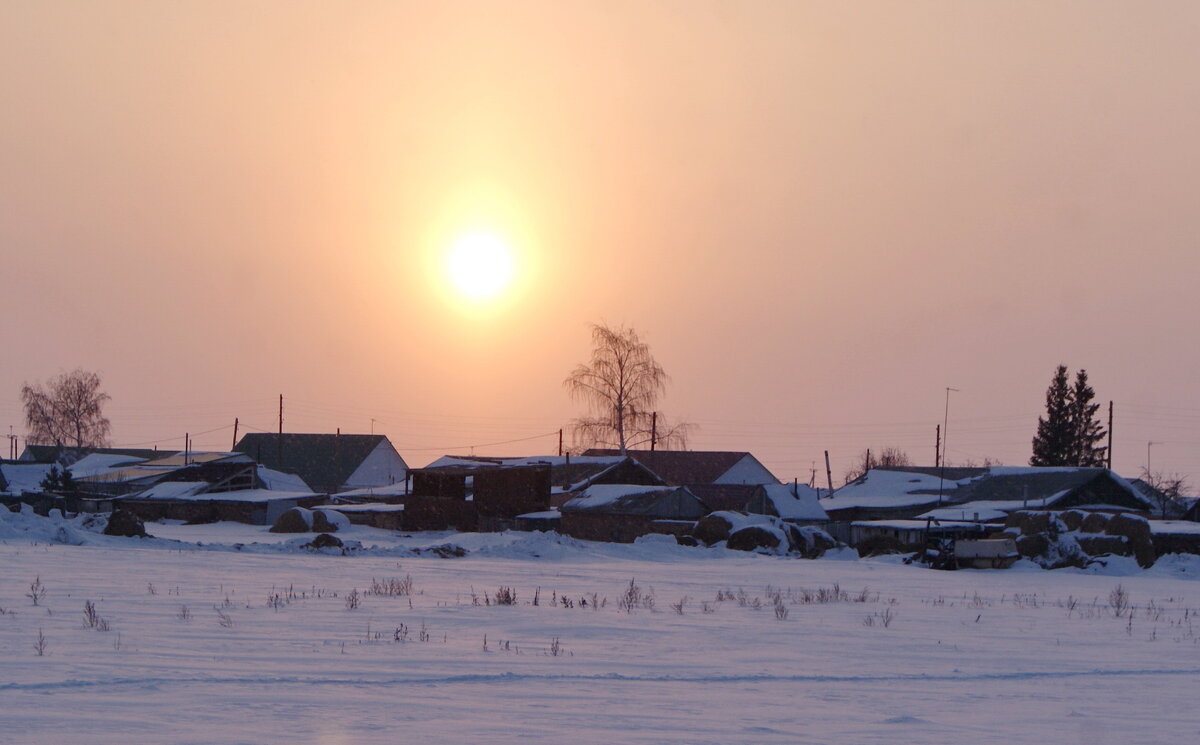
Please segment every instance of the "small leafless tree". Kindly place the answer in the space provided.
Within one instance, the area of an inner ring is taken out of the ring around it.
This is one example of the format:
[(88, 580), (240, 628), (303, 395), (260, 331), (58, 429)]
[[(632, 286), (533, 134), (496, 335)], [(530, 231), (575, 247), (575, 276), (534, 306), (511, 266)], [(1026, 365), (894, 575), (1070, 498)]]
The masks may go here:
[(881, 468), (907, 466), (913, 465), (904, 451), (896, 447), (887, 447), (877, 452), (867, 449), (860, 454), (855, 463), (845, 474), (845, 483), (849, 483), (859, 478), (872, 468)]
[(687, 423), (668, 424), (664, 417), (655, 416), (657, 401), (664, 392), (668, 377), (634, 329), (597, 324), (592, 327), (593, 350), (590, 363), (578, 365), (563, 382), (572, 398), (588, 405), (590, 415), (576, 419), (572, 424), (575, 443), (583, 445), (615, 448), (623, 452), (652, 444), (667, 449), (686, 449), (688, 432), (694, 426)]
[(1152, 472), (1143, 468), (1139, 479), (1149, 487), (1147, 496), (1153, 500), (1158, 508), (1163, 519), (1168, 518), (1173, 506), (1182, 508), (1184, 504), (1183, 499), (1189, 496), (1189, 487), (1186, 477), (1176, 473), (1167, 474), (1160, 471)]
[(108, 443), (108, 436), (111, 428), (109, 420), (103, 415), (103, 406), (111, 398), (101, 390), (101, 379), (98, 373), (78, 369), (52, 378), (44, 387), (41, 383), (23, 385), (21, 395), (28, 431), (28, 443), (78, 447), (105, 447)]

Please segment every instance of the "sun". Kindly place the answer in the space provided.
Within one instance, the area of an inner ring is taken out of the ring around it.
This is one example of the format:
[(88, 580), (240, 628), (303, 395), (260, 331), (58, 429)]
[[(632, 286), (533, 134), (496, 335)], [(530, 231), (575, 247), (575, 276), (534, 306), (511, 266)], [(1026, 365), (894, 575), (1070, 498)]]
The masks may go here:
[(511, 282), (514, 268), (513, 256), (508, 246), (496, 236), (484, 233), (471, 233), (460, 238), (453, 244), (446, 261), (446, 271), (451, 281), (461, 294), (472, 300), (485, 300), (493, 298), (503, 291)]

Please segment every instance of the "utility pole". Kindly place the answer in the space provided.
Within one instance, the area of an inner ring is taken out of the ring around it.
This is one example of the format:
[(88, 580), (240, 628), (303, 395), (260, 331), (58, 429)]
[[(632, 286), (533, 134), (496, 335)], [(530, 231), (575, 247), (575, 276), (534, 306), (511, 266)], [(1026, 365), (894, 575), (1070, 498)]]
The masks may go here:
[(650, 451), (654, 452), (656, 448), (657, 432), (657, 411), (652, 412), (652, 427), (650, 447)]
[(1109, 403), (1108, 422), (1108, 436), (1107, 459), (1107, 469), (1111, 471), (1112, 467), (1113, 437), (1113, 402), (1111, 399)]
[(832, 496), (833, 492), (832, 478), (829, 455), (828, 450), (825, 450), (824, 452), (829, 492), (827, 496)]
[(239, 419), (235, 416), (235, 421), (233, 433), (233, 444), (231, 447), (231, 452), (236, 446), (237, 442), (237, 438), (239, 426)]
[(940, 467), (941, 451), (941, 425), (937, 424), (935, 432), (935, 467)]
[(283, 442), (282, 438), (283, 430), (283, 394), (279, 394), (279, 411), (278, 430), (277, 453), (277, 461), (281, 469), (282, 467), (282, 462)]
[(562, 458), (563, 452), (563, 430), (561, 427), (558, 432), (558, 456)]
[(943, 500), (944, 474), (946, 459), (945, 454), (948, 437), (948, 410), (950, 391), (959, 392), (958, 388), (946, 387), (946, 393), (944, 415), (944, 423), (941, 431), (942, 435), (942, 455), (939, 465), (939, 479), (938, 506), (941, 507)]
[(184, 465), (188, 465), (188, 458), (190, 450), (190, 434), (185, 432)]

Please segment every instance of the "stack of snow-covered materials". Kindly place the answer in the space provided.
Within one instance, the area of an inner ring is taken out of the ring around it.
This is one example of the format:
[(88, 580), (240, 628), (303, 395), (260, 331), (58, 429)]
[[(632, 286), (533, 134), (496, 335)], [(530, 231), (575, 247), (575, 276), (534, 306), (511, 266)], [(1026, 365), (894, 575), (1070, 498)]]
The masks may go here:
[(799, 555), (806, 558), (815, 558), (837, 545), (836, 541), (824, 530), (814, 525), (799, 525), (771, 515), (725, 511), (717, 511), (706, 516), (696, 523), (692, 531), (681, 539), (685, 543), (709, 546), (724, 545), (730, 549), (782, 555), (786, 554)]

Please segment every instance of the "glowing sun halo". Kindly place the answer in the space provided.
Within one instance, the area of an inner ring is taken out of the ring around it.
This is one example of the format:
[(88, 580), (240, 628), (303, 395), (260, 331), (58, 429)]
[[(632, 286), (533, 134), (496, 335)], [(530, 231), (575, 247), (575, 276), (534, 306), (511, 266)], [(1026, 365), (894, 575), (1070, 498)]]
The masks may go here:
[(484, 300), (494, 297), (509, 284), (513, 273), (513, 259), (510, 251), (503, 241), (490, 234), (474, 233), (460, 238), (452, 247), (447, 260), (446, 269), (453, 284), (462, 295), (475, 300)]

